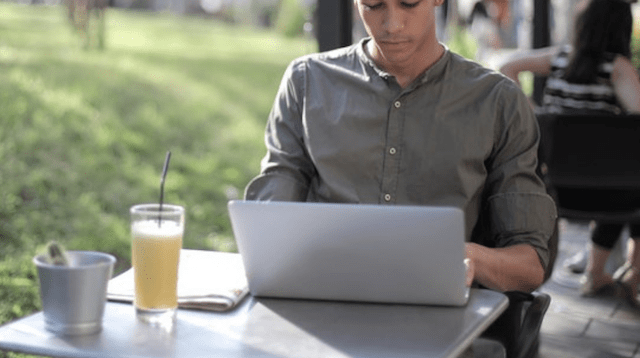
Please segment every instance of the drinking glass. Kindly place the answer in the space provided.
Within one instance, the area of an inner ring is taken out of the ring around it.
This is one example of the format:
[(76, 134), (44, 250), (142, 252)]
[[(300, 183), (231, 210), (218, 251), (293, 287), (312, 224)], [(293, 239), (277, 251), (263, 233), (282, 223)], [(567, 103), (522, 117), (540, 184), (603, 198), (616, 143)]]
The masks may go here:
[(184, 208), (180, 206), (167, 204), (142, 204), (133, 206), (130, 210), (131, 218), (132, 248), (132, 264), (134, 271), (135, 295), (134, 303), (137, 316), (140, 320), (153, 324), (170, 324), (175, 320), (178, 303), (177, 292), (178, 267), (185, 221)]

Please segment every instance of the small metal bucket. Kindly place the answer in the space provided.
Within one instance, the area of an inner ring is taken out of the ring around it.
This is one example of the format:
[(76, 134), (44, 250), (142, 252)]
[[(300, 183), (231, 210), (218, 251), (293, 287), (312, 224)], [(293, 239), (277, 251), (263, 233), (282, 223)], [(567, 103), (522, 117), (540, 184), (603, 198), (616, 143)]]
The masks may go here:
[(33, 262), (37, 266), (40, 285), (40, 295), (42, 300), (46, 329), (57, 334), (66, 335), (78, 335), (93, 334), (101, 331), (108, 282), (111, 278), (116, 260), (113, 256), (105, 253), (86, 251), (68, 251), (67, 255), (69, 260), (69, 266), (54, 265), (47, 263), (43, 255), (34, 256)]

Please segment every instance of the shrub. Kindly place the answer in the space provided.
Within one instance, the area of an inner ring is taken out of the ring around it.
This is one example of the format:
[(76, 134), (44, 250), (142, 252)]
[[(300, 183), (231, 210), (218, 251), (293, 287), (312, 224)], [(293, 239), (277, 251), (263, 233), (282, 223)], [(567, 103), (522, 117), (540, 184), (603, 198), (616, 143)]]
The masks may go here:
[(307, 17), (305, 12), (298, 0), (281, 0), (280, 7), (276, 23), (276, 27), (279, 32), (285, 36), (290, 37), (301, 36), (304, 32), (304, 25), (307, 20)]

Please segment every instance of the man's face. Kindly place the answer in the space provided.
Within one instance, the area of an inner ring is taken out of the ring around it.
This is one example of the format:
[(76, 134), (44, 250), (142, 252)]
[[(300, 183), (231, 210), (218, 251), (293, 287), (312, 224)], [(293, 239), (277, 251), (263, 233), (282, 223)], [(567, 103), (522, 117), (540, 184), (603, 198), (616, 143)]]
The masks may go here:
[(372, 37), (375, 45), (371, 54), (374, 60), (384, 65), (398, 66), (415, 65), (426, 57), (425, 55), (433, 51), (438, 44), (435, 33), (435, 19), (434, 12), (435, 6), (441, 5), (444, 0), (354, 0), (364, 24), (368, 34)]

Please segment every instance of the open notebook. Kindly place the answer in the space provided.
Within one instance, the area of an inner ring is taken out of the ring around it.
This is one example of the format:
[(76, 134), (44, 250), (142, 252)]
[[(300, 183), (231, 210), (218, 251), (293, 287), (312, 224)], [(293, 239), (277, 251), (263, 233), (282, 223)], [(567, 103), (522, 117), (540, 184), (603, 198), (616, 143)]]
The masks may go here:
[[(180, 258), (178, 278), (178, 302), (179, 308), (183, 308), (216, 311), (227, 311), (236, 306), (248, 292), (248, 287), (243, 264), (239, 254), (200, 250), (192, 250), (182, 249)], [(129, 269), (111, 280), (108, 285), (107, 296), (108, 300), (126, 302), (133, 302), (134, 296), (134, 288), (133, 269)]]

